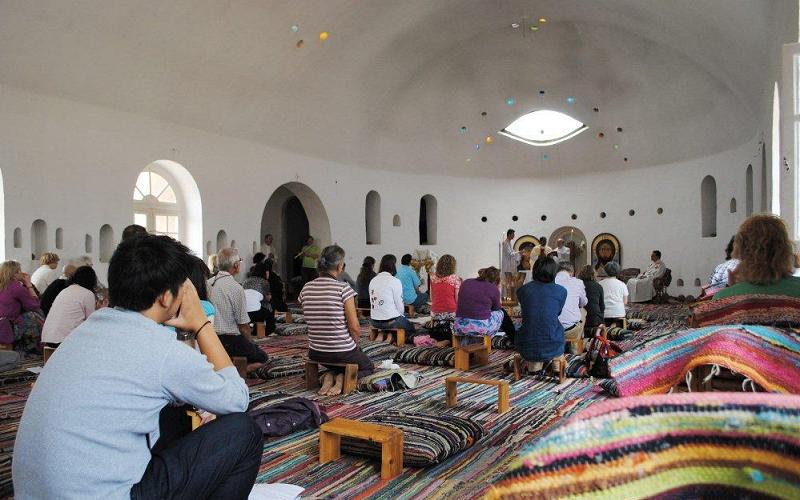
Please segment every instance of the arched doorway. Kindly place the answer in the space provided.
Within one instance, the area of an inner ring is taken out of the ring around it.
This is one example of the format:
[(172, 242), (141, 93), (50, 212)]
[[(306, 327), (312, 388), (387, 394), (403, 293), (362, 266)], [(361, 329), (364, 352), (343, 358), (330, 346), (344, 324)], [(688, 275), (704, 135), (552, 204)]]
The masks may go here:
[(557, 244), (557, 239), (563, 239), (566, 246), (570, 248), (570, 260), (577, 274), (583, 266), (587, 265), (588, 261), (587, 240), (584, 234), (580, 229), (572, 226), (565, 226), (557, 229), (553, 232), (548, 240), (548, 244), (555, 249)]
[(263, 241), (265, 234), (273, 234), (273, 246), (278, 257), (277, 270), (288, 284), (292, 277), (300, 274), (300, 267), (295, 268), (295, 256), (300, 250), (308, 233), (314, 237), (317, 245), (321, 248), (331, 243), (330, 223), (325, 209), (318, 195), (304, 183), (292, 182), (281, 185), (275, 190), (267, 201), (262, 216), (260, 232), (257, 241)]

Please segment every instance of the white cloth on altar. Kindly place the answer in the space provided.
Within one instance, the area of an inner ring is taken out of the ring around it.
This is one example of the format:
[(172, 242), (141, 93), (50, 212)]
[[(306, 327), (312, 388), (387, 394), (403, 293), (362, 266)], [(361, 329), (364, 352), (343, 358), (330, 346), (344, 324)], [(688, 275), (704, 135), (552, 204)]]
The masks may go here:
[(645, 302), (651, 300), (655, 294), (653, 279), (663, 276), (666, 271), (666, 267), (661, 260), (651, 263), (645, 271), (636, 278), (632, 278), (628, 280), (627, 285), (629, 292), (629, 302)]

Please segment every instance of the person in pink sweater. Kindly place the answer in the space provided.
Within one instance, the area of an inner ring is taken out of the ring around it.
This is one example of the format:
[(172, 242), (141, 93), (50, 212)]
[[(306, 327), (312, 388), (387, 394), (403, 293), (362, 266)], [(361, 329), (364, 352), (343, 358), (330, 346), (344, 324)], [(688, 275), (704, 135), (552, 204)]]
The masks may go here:
[(27, 351), (38, 351), (41, 334), (41, 329), (43, 322), (41, 315), (36, 313), (40, 310), (40, 302), (31, 282), (30, 275), (22, 272), (20, 263), (15, 261), (7, 261), (0, 264), (0, 344), (14, 344), (15, 349)]

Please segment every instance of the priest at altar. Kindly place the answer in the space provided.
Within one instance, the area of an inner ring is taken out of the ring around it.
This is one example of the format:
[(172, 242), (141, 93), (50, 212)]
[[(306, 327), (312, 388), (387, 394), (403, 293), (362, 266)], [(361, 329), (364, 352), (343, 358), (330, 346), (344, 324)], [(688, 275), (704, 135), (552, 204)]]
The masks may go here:
[(636, 278), (631, 278), (627, 283), (629, 291), (629, 302), (645, 302), (650, 300), (655, 296), (654, 279), (662, 276), (666, 271), (666, 266), (661, 260), (661, 252), (658, 250), (654, 250), (651, 255), (651, 262), (647, 269)]

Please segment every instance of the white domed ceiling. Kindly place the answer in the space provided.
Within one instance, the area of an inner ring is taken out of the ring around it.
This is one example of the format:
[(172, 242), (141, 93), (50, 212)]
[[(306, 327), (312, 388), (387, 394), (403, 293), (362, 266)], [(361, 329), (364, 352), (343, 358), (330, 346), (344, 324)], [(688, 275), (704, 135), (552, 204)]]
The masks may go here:
[[(731, 149), (759, 134), (777, 70), (779, 45), (797, 40), (797, 2), (785, 0), (552, 0), (548, 1), (448, 0), (213, 1), (179, 0), (84, 1), (38, 0), (29, 2), (0, 1), (0, 84), (114, 108), (318, 157), (372, 168), (471, 176), (507, 177), (559, 175), (665, 164)], [(540, 108), (563, 112), (588, 126), (588, 130), (555, 146), (533, 147), (496, 133), (520, 116)]]

